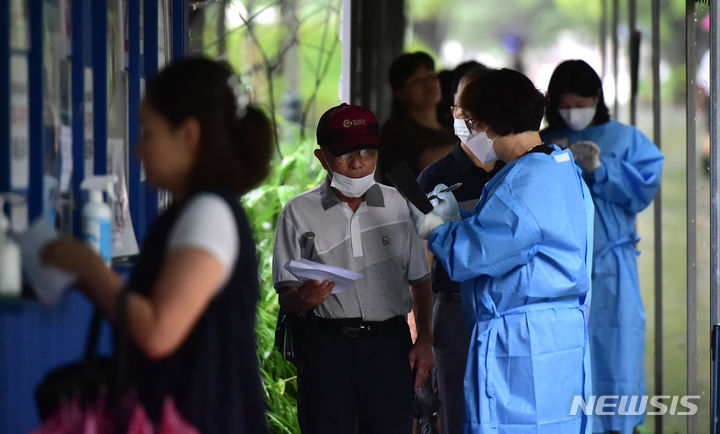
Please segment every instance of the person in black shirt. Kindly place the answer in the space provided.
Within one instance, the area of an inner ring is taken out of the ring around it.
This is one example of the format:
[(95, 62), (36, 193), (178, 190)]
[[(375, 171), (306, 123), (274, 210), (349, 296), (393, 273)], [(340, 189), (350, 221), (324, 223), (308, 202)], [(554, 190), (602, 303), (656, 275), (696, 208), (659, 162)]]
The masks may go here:
[(426, 52), (404, 53), (394, 60), (390, 68), (389, 79), (393, 92), (392, 116), (382, 125), (380, 136), (382, 145), (378, 160), (377, 180), (387, 184), (384, 176), (398, 161), (405, 160), (413, 172), (417, 176), (423, 168), (447, 154), (452, 148), (455, 138), (450, 127), (442, 125), (438, 118), (437, 109), (442, 97), (440, 82), (434, 70), (434, 61)]
[[(468, 347), (468, 335), (463, 320), (459, 283), (451, 280), (439, 261), (430, 259), (432, 271), (432, 287), (437, 296), (433, 314), (433, 324), (434, 340), (433, 349), (436, 363), (435, 372), (440, 401), (440, 423), (443, 434), (461, 434), (463, 429), (464, 392), (463, 383)], [(418, 177), (418, 182), (427, 194), (438, 184), (443, 183), (449, 186), (458, 183), (463, 184), (453, 192), (460, 208), (472, 212), (481, 195), (487, 181), (505, 165), (499, 160), (485, 164), (481, 163), (471, 152), (463, 141), (459, 139), (449, 154), (424, 169)], [(459, 97), (466, 85), (488, 70), (483, 65), (465, 73), (457, 82), (454, 101), (451, 111), (456, 124), (456, 133), (462, 140), (467, 133), (462, 108), (458, 106)], [(429, 258), (433, 255), (428, 251)]]

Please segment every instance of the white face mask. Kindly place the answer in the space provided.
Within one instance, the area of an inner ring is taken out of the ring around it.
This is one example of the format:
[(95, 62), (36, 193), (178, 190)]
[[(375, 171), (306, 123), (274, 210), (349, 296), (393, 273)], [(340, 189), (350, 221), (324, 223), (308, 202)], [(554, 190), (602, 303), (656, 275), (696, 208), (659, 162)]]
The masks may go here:
[(331, 167), (327, 162), (328, 160), (323, 153), (327, 165), (332, 177), (330, 186), (336, 189), (346, 197), (355, 198), (360, 197), (367, 192), (367, 190), (375, 184), (374, 176), (375, 170), (371, 173), (363, 177), (357, 178), (351, 178), (333, 171)]
[(464, 119), (454, 119), (454, 131), (455, 135), (459, 138), (461, 142), (466, 143), (468, 139), (472, 134), (468, 128), (466, 123)]
[(498, 157), (494, 150), (493, 145), (494, 139), (490, 139), (487, 135), (486, 131), (482, 131), (477, 133), (471, 133), (470, 136), (465, 143), (472, 153), (484, 164), (497, 160), (498, 160)]
[(576, 131), (579, 131), (584, 129), (590, 125), (595, 115), (596, 111), (595, 106), (590, 108), (559, 108), (558, 112), (561, 117), (570, 128)]
[(353, 198), (360, 197), (364, 194), (375, 184), (374, 175), (375, 171), (373, 169), (373, 172), (361, 178), (353, 178), (345, 176), (336, 172), (332, 172), (331, 188), (332, 186), (346, 196)]

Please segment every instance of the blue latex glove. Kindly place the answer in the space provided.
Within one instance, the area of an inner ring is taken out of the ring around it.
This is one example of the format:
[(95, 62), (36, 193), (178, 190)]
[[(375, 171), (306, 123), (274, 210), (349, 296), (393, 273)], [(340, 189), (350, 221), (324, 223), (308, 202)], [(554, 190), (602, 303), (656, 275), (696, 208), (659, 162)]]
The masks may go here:
[(430, 200), (434, 207), (430, 213), (425, 214), (418, 210), (409, 200), (407, 203), (410, 210), (410, 215), (414, 223), (419, 236), (424, 239), (428, 239), (430, 234), (434, 229), (448, 221), (456, 220), (460, 220), (459, 208), (456, 200), (451, 191), (442, 192), (448, 187), (444, 184), (438, 184), (428, 196), (434, 195), (438, 198)]

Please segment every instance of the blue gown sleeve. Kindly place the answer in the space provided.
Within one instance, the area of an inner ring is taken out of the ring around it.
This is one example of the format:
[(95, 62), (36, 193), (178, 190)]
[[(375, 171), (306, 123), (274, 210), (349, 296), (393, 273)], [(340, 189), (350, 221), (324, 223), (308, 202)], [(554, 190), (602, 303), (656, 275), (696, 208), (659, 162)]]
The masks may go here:
[(615, 204), (632, 213), (638, 213), (647, 207), (653, 199), (660, 185), (664, 157), (659, 150), (640, 130), (633, 128), (632, 134), (627, 135), (623, 138), (631, 142), (624, 154), (616, 157), (600, 154), (601, 166), (592, 173), (584, 173), (584, 177), (592, 193), (596, 197)]
[(428, 242), (428, 247), (442, 264), (452, 280), (462, 282), (484, 274), (496, 277), (521, 264), (526, 264), (535, 253), (542, 237), (540, 226), (527, 206), (515, 196), (510, 194), (505, 190), (498, 190), (479, 211), (462, 220), (445, 223), (433, 231)]

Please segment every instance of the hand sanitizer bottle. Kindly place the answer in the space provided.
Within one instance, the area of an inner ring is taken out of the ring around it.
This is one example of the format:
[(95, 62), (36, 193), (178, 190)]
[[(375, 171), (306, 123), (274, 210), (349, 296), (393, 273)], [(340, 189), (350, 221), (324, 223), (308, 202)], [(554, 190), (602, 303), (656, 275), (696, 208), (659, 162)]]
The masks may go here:
[(97, 253), (103, 258), (108, 266), (110, 266), (112, 257), (112, 242), (111, 235), (112, 215), (110, 207), (103, 200), (103, 191), (107, 192), (108, 198), (114, 201), (114, 185), (117, 181), (116, 175), (105, 175), (103, 176), (90, 176), (85, 178), (81, 184), (81, 189), (88, 190), (89, 194), (89, 199), (83, 208), (82, 213), (82, 228), (84, 241)]
[(21, 271), (22, 266), (20, 248), (13, 239), (10, 233), (10, 223), (5, 213), (4, 208), (5, 201), (7, 194), (0, 194), (0, 296), (11, 297), (16, 297), (20, 296), (22, 284)]

